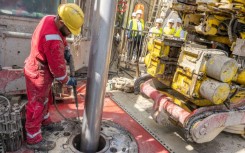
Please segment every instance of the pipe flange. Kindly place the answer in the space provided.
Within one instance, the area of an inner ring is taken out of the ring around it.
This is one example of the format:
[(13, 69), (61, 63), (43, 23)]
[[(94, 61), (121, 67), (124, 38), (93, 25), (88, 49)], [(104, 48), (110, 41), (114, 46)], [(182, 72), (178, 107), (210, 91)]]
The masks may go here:
[[(69, 143), (70, 148), (73, 152), (80, 153), (85, 153), (81, 151), (80, 151), (81, 135), (81, 133), (77, 133), (79, 134), (73, 135), (71, 137)], [(99, 140), (99, 144), (98, 151), (95, 153), (102, 153), (106, 152), (109, 148), (110, 147), (109, 144), (109, 140), (112, 138), (108, 137), (102, 133), (101, 132)]]
[[(123, 152), (138, 153), (138, 147), (135, 138), (126, 130), (121, 126), (120, 125), (108, 120), (104, 120), (101, 124), (100, 136), (98, 150), (97, 148), (97, 153), (104, 153)], [(43, 130), (43, 135), (44, 139), (49, 140), (55, 141), (56, 143), (56, 147), (52, 150), (48, 151), (51, 153), (57, 153), (55, 152), (65, 153), (69, 152), (70, 153), (83, 153), (81, 148), (80, 149), (81, 139), (81, 127), (82, 123), (77, 124), (76, 122), (71, 122), (71, 120), (69, 121), (63, 121), (59, 123), (55, 123), (58, 125), (63, 127), (63, 130), (55, 129), (51, 131), (45, 130)]]
[[(121, 126), (113, 122), (108, 120), (109, 121), (103, 121), (101, 127), (100, 137), (99, 141), (99, 145), (98, 149), (96, 153), (106, 153), (119, 152), (123, 152), (138, 153), (138, 149), (137, 144), (133, 136)], [(70, 139), (69, 140), (69, 144), (71, 151), (78, 153), (84, 153), (80, 151), (81, 135), (81, 133), (77, 133), (77, 134), (72, 135)]]

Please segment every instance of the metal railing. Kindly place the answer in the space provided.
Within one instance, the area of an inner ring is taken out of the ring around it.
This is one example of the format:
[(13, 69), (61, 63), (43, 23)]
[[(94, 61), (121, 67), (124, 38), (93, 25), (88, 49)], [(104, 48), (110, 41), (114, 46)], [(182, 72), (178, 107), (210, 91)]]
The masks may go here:
[(161, 34), (153, 33), (146, 31), (140, 31), (123, 28), (121, 29), (125, 30), (125, 42), (123, 47), (122, 45), (122, 57), (121, 61), (123, 61), (127, 63), (134, 63), (143, 62), (144, 58), (147, 54), (147, 46), (151, 38), (161, 38), (162, 36)]

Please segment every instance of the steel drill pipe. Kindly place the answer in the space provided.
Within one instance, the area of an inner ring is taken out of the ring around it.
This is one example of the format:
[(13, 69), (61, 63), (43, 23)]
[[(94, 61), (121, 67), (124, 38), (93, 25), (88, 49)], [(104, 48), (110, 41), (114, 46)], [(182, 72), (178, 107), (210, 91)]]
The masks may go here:
[(151, 80), (146, 81), (148, 82), (143, 83), (140, 87), (141, 94), (142, 93), (143, 93), (154, 101), (153, 109), (156, 111), (157, 110), (162, 111), (162, 109), (171, 114), (171, 117), (174, 117), (175, 120), (179, 122), (183, 125), (188, 117), (189, 117), (190, 113), (177, 105), (172, 101), (170, 97), (161, 93), (150, 85)]
[(83, 120), (81, 135), (81, 151), (88, 153), (93, 153), (97, 151), (99, 144), (99, 139), (100, 135), (102, 114), (104, 102), (105, 92), (106, 82), (107, 84), (109, 65), (111, 52), (115, 20), (116, 12), (116, 8), (117, 0), (93, 0), (91, 4), (93, 5), (93, 9), (92, 32), (92, 36), (89, 60), (88, 73), (87, 78), (86, 93)]

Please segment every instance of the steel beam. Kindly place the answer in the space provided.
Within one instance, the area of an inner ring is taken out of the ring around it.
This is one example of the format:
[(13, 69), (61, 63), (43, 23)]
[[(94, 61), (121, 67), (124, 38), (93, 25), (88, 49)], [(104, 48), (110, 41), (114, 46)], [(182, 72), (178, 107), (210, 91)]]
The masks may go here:
[(116, 12), (116, 8), (117, 0), (91, 0), (94, 5), (93, 9), (92, 32), (92, 40), (89, 61), (87, 82), (85, 102), (85, 108), (83, 118), (82, 130), (81, 139), (81, 151), (88, 153), (92, 153), (96, 152), (99, 144), (100, 130), (101, 121), (104, 102), (105, 89), (108, 77), (109, 64), (112, 46), (114, 27)]

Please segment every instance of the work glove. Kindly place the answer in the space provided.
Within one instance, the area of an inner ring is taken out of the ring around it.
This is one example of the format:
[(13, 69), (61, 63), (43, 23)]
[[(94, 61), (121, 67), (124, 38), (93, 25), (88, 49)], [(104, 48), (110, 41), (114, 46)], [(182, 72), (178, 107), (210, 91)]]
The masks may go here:
[(75, 78), (74, 77), (70, 77), (66, 84), (70, 86), (76, 86), (77, 84), (77, 82)]
[(66, 47), (65, 49), (64, 56), (65, 60), (66, 60), (68, 66), (70, 63), (71, 55), (69, 47)]

